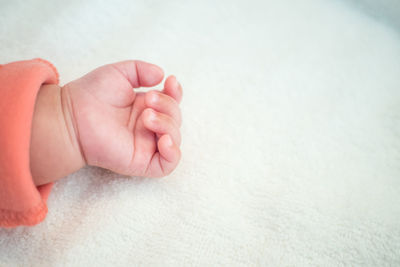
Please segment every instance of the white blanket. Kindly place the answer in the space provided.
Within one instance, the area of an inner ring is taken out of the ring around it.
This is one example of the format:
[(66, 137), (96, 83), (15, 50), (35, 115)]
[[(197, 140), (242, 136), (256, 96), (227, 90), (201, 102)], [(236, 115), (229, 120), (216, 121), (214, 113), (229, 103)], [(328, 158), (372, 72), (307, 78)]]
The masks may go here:
[[(374, 16), (365, 5), (358, 10), (358, 1), (345, 2), (324, 0), (292, 1), (164, 1), (160, 0), (144, 1), (60, 1), (5, 1), (0, 1), (0, 58), (2, 63), (39, 57), (51, 60), (60, 71), (62, 85), (101, 65), (127, 59), (141, 59), (161, 65), (167, 74), (175, 74), (184, 86), (182, 161), (173, 174), (162, 179), (128, 178), (99, 168), (87, 167), (57, 182), (48, 201), (49, 212), (45, 221), (38, 226), (0, 229), (0, 266), (245, 266), (343, 266), (400, 266), (400, 40), (398, 20)], [(400, 14), (398, 1), (383, 1), (390, 14)]]

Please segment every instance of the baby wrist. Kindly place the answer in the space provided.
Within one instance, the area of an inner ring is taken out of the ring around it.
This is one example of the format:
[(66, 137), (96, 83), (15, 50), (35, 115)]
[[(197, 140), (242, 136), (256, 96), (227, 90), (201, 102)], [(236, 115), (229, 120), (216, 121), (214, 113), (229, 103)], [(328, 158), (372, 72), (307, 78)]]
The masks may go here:
[(68, 102), (68, 98), (63, 97), (62, 90), (58, 85), (52, 84), (46, 84), (41, 87), (37, 95), (32, 122), (30, 154), (30, 164), (32, 177), (36, 185), (45, 184), (59, 179), (79, 169), (85, 165), (85, 162), (80, 151), (78, 140), (73, 127), (73, 117), (70, 110)]
[(73, 104), (68, 90), (65, 86), (60, 88), (60, 95), (63, 112), (64, 119), (68, 135), (71, 141), (71, 147), (73, 147), (76, 152), (78, 158), (86, 165), (87, 163), (79, 138), (79, 133), (76, 121), (76, 115), (74, 111)]

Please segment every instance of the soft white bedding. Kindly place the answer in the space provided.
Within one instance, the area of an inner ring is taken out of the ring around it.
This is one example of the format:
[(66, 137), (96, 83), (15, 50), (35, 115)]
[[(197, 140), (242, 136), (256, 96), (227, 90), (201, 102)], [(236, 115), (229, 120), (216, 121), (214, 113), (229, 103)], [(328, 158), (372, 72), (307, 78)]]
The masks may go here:
[(184, 86), (182, 161), (174, 173), (162, 179), (127, 178), (98, 168), (88, 167), (57, 182), (48, 201), (49, 213), (43, 224), (30, 228), (0, 229), (0, 266), (241, 266), (343, 266), (400, 266), (400, 40), (398, 19), (389, 14), (400, 14), (397, 1), (384, 1), (389, 20), (363, 12), (372, 6), (357, 9), (360, 1), (345, 2), (324, 0), (288, 1), (48, 1), (37, 1), (0, 1), (0, 62), (41, 57), (52, 61), (60, 71), (61, 85), (80, 76), (100, 65), (126, 59), (140, 59), (160, 64), (167, 74), (175, 74)]

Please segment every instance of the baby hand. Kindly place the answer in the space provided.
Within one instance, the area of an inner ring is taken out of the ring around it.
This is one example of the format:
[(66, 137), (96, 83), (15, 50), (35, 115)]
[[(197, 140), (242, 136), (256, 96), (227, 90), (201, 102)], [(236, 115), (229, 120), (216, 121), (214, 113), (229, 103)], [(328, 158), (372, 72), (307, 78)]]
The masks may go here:
[(76, 137), (80, 146), (81, 154), (87, 164), (106, 168), (121, 174), (134, 176), (160, 177), (170, 173), (174, 170), (180, 159), (180, 148), (181, 138), (179, 129), (181, 124), (181, 113), (178, 105), (182, 97), (182, 88), (174, 76), (170, 76), (165, 80), (163, 91), (135, 92), (133, 88), (156, 86), (163, 80), (163, 71), (157, 66), (146, 62), (129, 60), (107, 65), (100, 67), (80, 78), (67, 84), (60, 90), (65, 102), (65, 107), (71, 115)]

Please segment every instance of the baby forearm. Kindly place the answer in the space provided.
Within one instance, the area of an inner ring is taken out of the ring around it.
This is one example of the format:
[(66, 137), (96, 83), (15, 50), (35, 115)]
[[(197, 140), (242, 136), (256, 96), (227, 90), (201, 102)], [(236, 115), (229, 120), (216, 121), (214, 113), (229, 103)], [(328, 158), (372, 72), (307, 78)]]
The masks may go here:
[(30, 166), (33, 179), (36, 185), (45, 184), (59, 179), (78, 170), (86, 164), (80, 150), (78, 140), (74, 129), (73, 120), (73, 116), (68, 98), (61, 93), (61, 88), (57, 85), (43, 85), (40, 89), (37, 98), (32, 122), (30, 152)]

